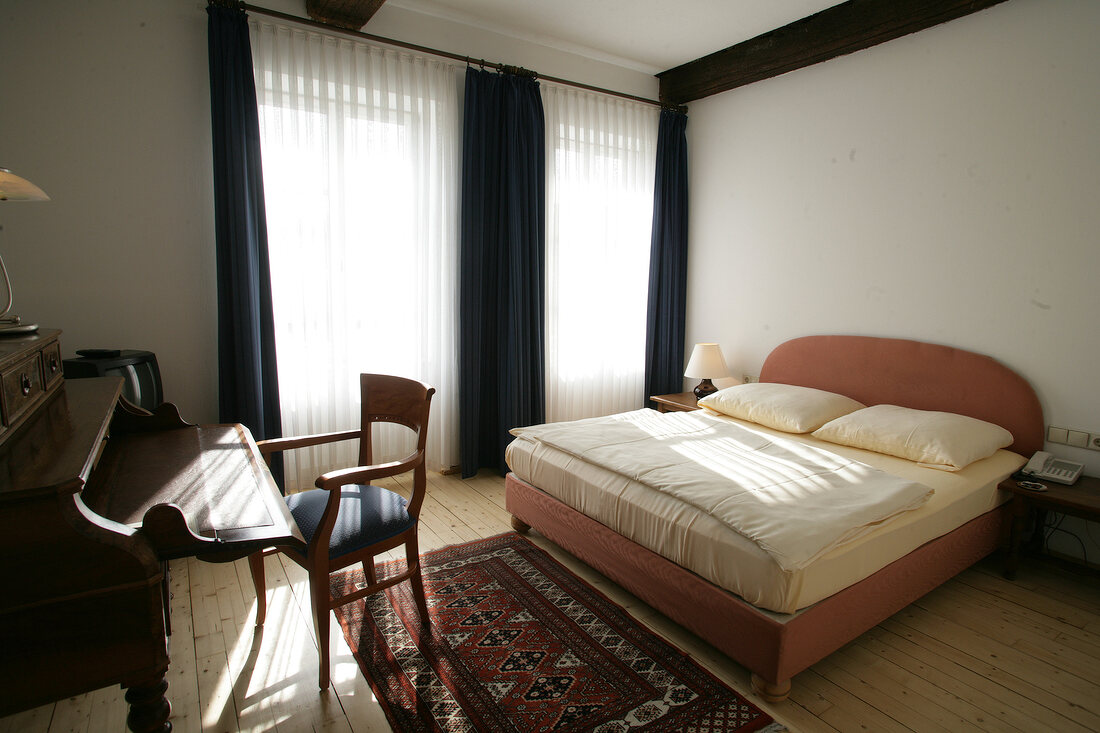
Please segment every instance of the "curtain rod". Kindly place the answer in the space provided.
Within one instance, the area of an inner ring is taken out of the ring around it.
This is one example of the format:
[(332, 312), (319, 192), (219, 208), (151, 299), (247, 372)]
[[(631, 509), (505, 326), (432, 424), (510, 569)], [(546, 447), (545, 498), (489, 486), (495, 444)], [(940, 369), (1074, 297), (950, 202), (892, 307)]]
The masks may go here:
[[(242, 2), (241, 7), (245, 10), (308, 26), (319, 28), (331, 32), (335, 32), (366, 40), (442, 57), (495, 70), (515, 73), (518, 68), (487, 61), (415, 44), (344, 28)], [(538, 74), (537, 77), (548, 81), (622, 98), (663, 108), (685, 111), (685, 107), (668, 105), (659, 101), (564, 79)]]

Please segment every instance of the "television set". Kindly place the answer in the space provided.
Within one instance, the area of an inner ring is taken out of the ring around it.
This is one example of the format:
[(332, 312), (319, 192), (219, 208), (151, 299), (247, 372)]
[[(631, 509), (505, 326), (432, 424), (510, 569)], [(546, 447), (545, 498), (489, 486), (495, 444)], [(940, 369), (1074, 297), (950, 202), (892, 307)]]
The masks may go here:
[(159, 367), (154, 352), (135, 350), (84, 349), (77, 351), (78, 357), (62, 360), (65, 379), (110, 376), (123, 377), (123, 396), (132, 403), (150, 411), (163, 403), (163, 391)]

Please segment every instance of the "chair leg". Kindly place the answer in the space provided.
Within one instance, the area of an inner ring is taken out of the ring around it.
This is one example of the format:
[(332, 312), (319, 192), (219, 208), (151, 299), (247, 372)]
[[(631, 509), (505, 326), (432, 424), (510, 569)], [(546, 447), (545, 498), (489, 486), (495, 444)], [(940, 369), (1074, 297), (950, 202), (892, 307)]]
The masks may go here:
[(331, 610), (328, 574), (320, 569), (313, 569), (310, 573), (310, 591), (314, 614), (315, 629), (317, 637), (319, 656), (319, 667), (318, 686), (321, 691), (327, 690), (330, 684), (329, 633), (329, 611)]
[(248, 556), (248, 560), (251, 574), (254, 585), (257, 603), (256, 622), (256, 626), (263, 626), (266, 616), (266, 586), (265, 581), (264, 558), (263, 552), (259, 551)]
[(362, 566), (365, 578), (366, 585), (374, 585), (377, 581), (374, 558), (373, 556), (362, 561)]
[(415, 602), (419, 612), (421, 623), (425, 627), (430, 626), (430, 618), (428, 612), (416, 536), (414, 535), (406, 544), (406, 557), (407, 567), (416, 567), (410, 578), (410, 581)]

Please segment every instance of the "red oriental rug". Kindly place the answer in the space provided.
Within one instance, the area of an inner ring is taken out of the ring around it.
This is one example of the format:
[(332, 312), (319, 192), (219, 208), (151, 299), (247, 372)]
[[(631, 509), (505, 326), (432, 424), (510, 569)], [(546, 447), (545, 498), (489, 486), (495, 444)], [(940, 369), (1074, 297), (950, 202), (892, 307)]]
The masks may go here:
[[(762, 711), (638, 622), (525, 538), (511, 533), (422, 554), (425, 584), (432, 624), (429, 631), (422, 630), (408, 582), (335, 610), (348, 642), (395, 731), (674, 731), (740, 732), (785, 730)], [(342, 594), (364, 581), (358, 569), (332, 575), (333, 592)], [(379, 567), (379, 578), (405, 563), (401, 560)]]

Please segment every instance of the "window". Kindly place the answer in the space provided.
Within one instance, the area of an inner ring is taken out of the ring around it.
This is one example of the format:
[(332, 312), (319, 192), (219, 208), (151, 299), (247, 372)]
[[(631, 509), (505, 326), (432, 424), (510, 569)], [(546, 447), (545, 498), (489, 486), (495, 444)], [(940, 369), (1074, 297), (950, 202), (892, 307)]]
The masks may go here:
[[(299, 29), (253, 21), (251, 27), (261, 134), (283, 426), (286, 436), (356, 428), (359, 424), (359, 373), (380, 372), (418, 378), (436, 387), (428, 444), (431, 469), (457, 464), (457, 202), (460, 112), (456, 70), (452, 65)], [(325, 469), (355, 464), (358, 446), (353, 441), (287, 453), (287, 484), (307, 488)], [(404, 457), (413, 446), (395, 433), (378, 436), (375, 460)]]
[(648, 278), (657, 131), (660, 112), (654, 106), (544, 83), (542, 89), (547, 134), (546, 341), (547, 421), (555, 422), (637, 409), (643, 406)]

